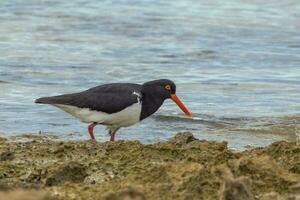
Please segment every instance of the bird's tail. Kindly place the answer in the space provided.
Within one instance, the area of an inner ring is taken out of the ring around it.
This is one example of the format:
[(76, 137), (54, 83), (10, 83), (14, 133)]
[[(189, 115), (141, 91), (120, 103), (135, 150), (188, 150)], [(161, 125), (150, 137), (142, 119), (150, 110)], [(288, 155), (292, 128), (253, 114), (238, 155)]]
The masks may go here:
[(78, 94), (76, 93), (72, 93), (74, 94), (68, 94), (55, 96), (47, 97), (43, 97), (35, 100), (35, 103), (42, 104), (65, 104), (67, 105), (71, 103), (69, 102), (72, 102), (74, 98), (78, 97)]
[(35, 103), (42, 104), (49, 104), (53, 103), (52, 97), (41, 97), (43, 98), (39, 98), (35, 100)]

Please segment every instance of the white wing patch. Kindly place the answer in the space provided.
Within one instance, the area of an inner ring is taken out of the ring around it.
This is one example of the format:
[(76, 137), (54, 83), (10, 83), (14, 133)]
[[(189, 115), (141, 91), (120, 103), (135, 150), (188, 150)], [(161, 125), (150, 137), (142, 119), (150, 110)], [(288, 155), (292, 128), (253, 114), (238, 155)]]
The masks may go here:
[(135, 91), (131, 94), (138, 96), (137, 97), (138, 104), (139, 103), (141, 103), (141, 94)]

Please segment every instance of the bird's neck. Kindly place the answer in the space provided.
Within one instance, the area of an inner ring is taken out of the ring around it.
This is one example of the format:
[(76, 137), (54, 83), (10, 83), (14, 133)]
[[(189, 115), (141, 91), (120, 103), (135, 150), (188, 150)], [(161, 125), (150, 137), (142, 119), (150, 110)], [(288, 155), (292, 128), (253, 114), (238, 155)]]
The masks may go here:
[(142, 108), (140, 118), (140, 120), (142, 120), (148, 117), (157, 111), (163, 103), (165, 99), (159, 98), (154, 94), (150, 92), (144, 92), (142, 95)]

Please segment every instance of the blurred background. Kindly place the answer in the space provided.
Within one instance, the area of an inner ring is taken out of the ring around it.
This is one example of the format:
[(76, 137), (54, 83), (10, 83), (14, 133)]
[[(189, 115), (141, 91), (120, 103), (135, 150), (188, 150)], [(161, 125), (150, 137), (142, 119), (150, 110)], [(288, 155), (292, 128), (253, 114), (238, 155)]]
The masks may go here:
[[(249, 146), (263, 146), (277, 140), (296, 140), (300, 132), (300, 8), (300, 2), (296, 0), (245, 1), (191, 0), (182, 1), (146, 0), (139, 1), (129, 0), (118, 1), (76, 0), (69, 1), (55, 0), (0, 0), (0, 133), (7, 136), (40, 132), (58, 135), (66, 139), (89, 139), (86, 125), (54, 107), (34, 104), (35, 99), (42, 96), (48, 96), (81, 91), (100, 84), (115, 82), (127, 82), (142, 83), (153, 79), (168, 78), (174, 81), (178, 88), (178, 95), (194, 114), (194, 120), (187, 119), (174, 103), (169, 101), (152, 117), (136, 125), (119, 131), (117, 139), (140, 140), (145, 143), (149, 143), (166, 140), (178, 132), (191, 131), (197, 138), (209, 140), (227, 140), (232, 149), (242, 149)], [(99, 125), (95, 130), (97, 139), (108, 141), (107, 131)]]

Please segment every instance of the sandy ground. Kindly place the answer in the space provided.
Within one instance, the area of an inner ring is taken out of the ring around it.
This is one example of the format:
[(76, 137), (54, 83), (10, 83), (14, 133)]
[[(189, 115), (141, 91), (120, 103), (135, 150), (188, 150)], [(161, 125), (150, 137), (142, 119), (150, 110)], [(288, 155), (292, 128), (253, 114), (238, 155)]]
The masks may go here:
[(96, 200), (100, 199), (111, 200), (175, 199), (206, 199), (247, 200), (259, 199), (266, 200), (300, 200), (300, 146), (295, 143), (282, 141), (274, 143), (267, 147), (251, 149), (243, 152), (235, 152), (228, 149), (226, 142), (214, 142), (195, 139), (191, 133), (178, 133), (175, 137), (166, 142), (145, 145), (137, 141), (95, 142), (79, 141), (63, 142), (44, 135), (24, 135), (22, 140), (0, 138), (0, 200)]

